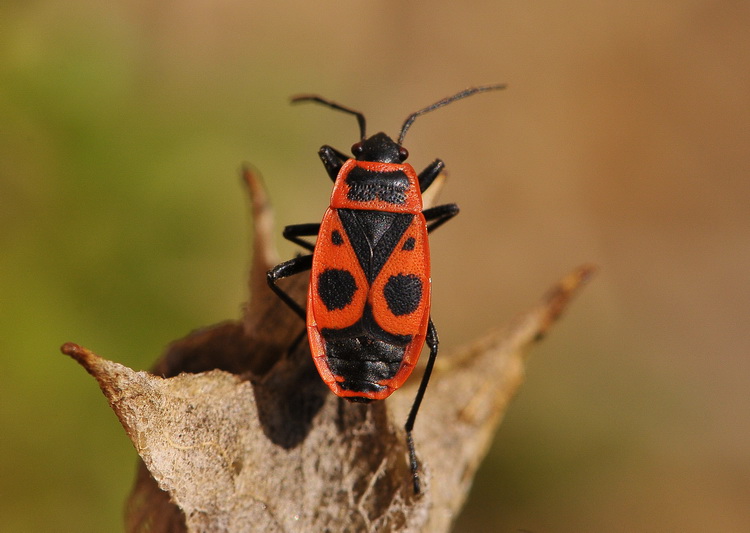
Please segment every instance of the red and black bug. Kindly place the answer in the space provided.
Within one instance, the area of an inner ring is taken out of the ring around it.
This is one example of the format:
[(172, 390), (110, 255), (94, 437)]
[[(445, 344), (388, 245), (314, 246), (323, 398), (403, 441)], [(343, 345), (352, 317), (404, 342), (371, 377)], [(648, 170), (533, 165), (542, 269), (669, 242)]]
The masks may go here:
[[(415, 492), (421, 492), (412, 434), (415, 419), (427, 386), (438, 350), (438, 335), (430, 316), (431, 279), (428, 234), (459, 212), (457, 204), (446, 204), (422, 210), (422, 194), (445, 168), (438, 158), (418, 175), (411, 165), (404, 163), (409, 154), (402, 144), (406, 132), (417, 117), (455, 101), (480, 92), (502, 89), (505, 85), (489, 85), (467, 89), (413, 113), (405, 120), (396, 143), (383, 132), (366, 138), (365, 117), (361, 113), (315, 95), (296, 96), (292, 102), (315, 102), (356, 116), (360, 130), (360, 141), (351, 146), (352, 158), (327, 145), (320, 148), (319, 155), (329, 176), (334, 182), (330, 205), (320, 224), (287, 225), (283, 233), (285, 238), (312, 252), (280, 264), (268, 272), (269, 287), (305, 321), (313, 360), (322, 379), (336, 395), (358, 403), (385, 399), (405, 382), (414, 368), (425, 342), (430, 350), (428, 363), (405, 425)], [(276, 284), (278, 279), (311, 270), (306, 310)], [(303, 237), (317, 237), (314, 244)]]

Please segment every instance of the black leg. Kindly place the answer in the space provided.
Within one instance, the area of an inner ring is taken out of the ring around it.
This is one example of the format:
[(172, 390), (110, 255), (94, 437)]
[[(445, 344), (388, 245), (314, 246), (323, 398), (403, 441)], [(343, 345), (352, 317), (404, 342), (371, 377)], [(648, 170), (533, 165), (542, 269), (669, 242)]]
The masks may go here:
[(304, 320), (306, 320), (306, 313), (304, 309), (284, 291), (275, 284), (279, 280), (311, 269), (312, 265), (312, 255), (300, 256), (280, 264), (267, 272), (267, 279), (269, 286), (279, 297), (285, 303)]
[(319, 151), (319, 155), (331, 180), (335, 182), (339, 172), (344, 162), (351, 158), (328, 145), (324, 145)]
[(418, 179), (421, 192), (424, 192), (433, 182), (443, 170), (445, 166), (444, 161), (437, 159), (429, 165), (418, 175)]
[(427, 222), (428, 222), (427, 227), (428, 233), (433, 231), (458, 214), (460, 208), (455, 204), (444, 204), (424, 210), (423, 213)]
[(405, 429), (410, 462), (410, 466), (412, 471), (414, 490), (417, 495), (421, 492), (421, 487), (418, 470), (418, 466), (412, 433), (416, 416), (425, 393), (438, 351), (438, 345), (439, 341), (435, 326), (430, 317), (426, 338), (426, 342), (430, 350), (429, 358), (420, 384), (405, 425)]
[(320, 223), (309, 223), (307, 224), (299, 224), (286, 226), (283, 231), (283, 237), (288, 240), (310, 251), (314, 251), (314, 244), (299, 237), (315, 236), (318, 234), (320, 227)]

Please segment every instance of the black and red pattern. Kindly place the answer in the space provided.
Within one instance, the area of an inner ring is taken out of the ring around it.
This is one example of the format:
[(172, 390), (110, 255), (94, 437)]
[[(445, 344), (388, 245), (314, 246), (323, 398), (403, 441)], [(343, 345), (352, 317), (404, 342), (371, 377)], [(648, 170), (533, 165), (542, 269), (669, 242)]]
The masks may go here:
[[(502, 84), (468, 89), (431, 105), (409, 116), (403, 124), (397, 142), (382, 132), (366, 138), (364, 114), (317, 96), (297, 96), (292, 102), (312, 101), (356, 116), (360, 127), (360, 141), (352, 145), (352, 158), (329, 146), (322, 146), (319, 155), (334, 185), (330, 204), (320, 224), (303, 224), (286, 226), (283, 237), (312, 252), (280, 264), (268, 272), (269, 287), (305, 321), (313, 360), (323, 380), (336, 395), (358, 403), (385, 399), (403, 384), (412, 372), (426, 343), (430, 351), (427, 366), (405, 425), (415, 492), (421, 492), (416, 457), (411, 434), (416, 416), (427, 386), (438, 350), (438, 335), (430, 316), (431, 284), (428, 234), (458, 213), (457, 204), (446, 204), (423, 210), (422, 194), (445, 168), (438, 158), (417, 175), (413, 167), (405, 162), (409, 152), (400, 145), (416, 117), (459, 99), (484, 91), (502, 89)], [(278, 279), (311, 270), (306, 308), (302, 307), (276, 284)], [(313, 244), (308, 237), (318, 237)]]

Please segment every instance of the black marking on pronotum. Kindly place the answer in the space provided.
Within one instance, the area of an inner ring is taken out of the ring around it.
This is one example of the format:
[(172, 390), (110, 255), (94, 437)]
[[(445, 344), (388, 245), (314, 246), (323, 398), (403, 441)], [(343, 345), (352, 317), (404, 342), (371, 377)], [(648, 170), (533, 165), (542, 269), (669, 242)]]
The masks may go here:
[(406, 192), (409, 187), (408, 177), (400, 170), (389, 172), (381, 172), (355, 167), (350, 170), (345, 182), (350, 186), (347, 196), (350, 200), (362, 202), (372, 201), (377, 199), (391, 204), (398, 205), (404, 204), (406, 200)]

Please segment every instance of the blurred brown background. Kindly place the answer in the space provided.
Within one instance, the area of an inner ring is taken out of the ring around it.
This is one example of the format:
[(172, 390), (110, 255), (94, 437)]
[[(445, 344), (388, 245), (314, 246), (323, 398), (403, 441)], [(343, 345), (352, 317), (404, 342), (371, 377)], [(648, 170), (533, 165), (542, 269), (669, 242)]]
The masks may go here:
[[(748, 323), (750, 222), (747, 146), (750, 142), (750, 3), (726, 0), (603, 2), (284, 2), (43, 0), (0, 4), (0, 349), (0, 483), (3, 531), (112, 531), (121, 528), (120, 510), (134, 471), (135, 454), (92, 379), (56, 350), (63, 341), (74, 341), (135, 368), (147, 368), (167, 343), (194, 328), (240, 315), (249, 238), (245, 202), (236, 171), (244, 160), (260, 168), (276, 204), (279, 225), (317, 221), (326, 206), (331, 185), (315, 153), (324, 142), (348, 151), (358, 132), (353, 118), (311, 106), (289, 107), (288, 95), (314, 91), (366, 112), (370, 130), (394, 134), (408, 113), (470, 85), (507, 82), (508, 90), (474, 97), (419, 119), (406, 137), (412, 164), (420, 169), (437, 156), (446, 160), (451, 176), (441, 199), (459, 203), (463, 212), (433, 238), (434, 316), (446, 349), (458, 346), (528, 307), (557, 279), (584, 261), (599, 264), (599, 274), (531, 359), (526, 382), (508, 414), (456, 529), (461, 532), (750, 531), (750, 371)], [(280, 244), (285, 258), (294, 253), (292, 245)]]

